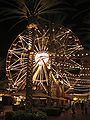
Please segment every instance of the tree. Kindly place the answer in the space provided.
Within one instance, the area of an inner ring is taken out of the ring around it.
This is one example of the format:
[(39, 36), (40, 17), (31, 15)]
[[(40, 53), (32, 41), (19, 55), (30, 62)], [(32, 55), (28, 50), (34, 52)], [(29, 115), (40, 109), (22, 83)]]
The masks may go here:
[(34, 17), (36, 21), (40, 22), (40, 24), (43, 23), (53, 22), (58, 25), (59, 24), (70, 27), (77, 35), (80, 39), (83, 44), (84, 41), (85, 46), (89, 47), (90, 46), (89, 42), (90, 34), (90, 10), (89, 6), (90, 4), (90, 0), (81, 0), (83, 1), (77, 0), (51, 0), (29, 0), (0, 0), (0, 23), (2, 35), (1, 34), (2, 41), (8, 38), (8, 40), (6, 40), (7, 44), (9, 43), (9, 44), (8, 48), (12, 42), (16, 37), (18, 34), (24, 30), (28, 23), (28, 21), (30, 22), (34, 21), (33, 20)]

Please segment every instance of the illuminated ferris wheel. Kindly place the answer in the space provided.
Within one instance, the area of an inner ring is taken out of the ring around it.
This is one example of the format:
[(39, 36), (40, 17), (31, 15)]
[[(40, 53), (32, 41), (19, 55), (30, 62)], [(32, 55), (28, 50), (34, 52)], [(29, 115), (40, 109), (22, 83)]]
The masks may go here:
[[(79, 76), (73, 76), (73, 73), (69, 70), (79, 68), (80, 70), (82, 66), (74, 60), (75, 56), (75, 55), (78, 51), (82, 50), (82, 45), (81, 45), (79, 40), (70, 29), (63, 27), (64, 26), (54, 28), (53, 26), (52, 30), (51, 30), (46, 27), (44, 28), (42, 28), (34, 24), (30, 24), (25, 31), (18, 35), (11, 45), (8, 51), (6, 62), (6, 74), (9, 81), (9, 85), (11, 89), (13, 89), (17, 91), (22, 90), (24, 90), (26, 86), (27, 72), (28, 65), (28, 61), (32, 61), (33, 72), (32, 73), (32, 79), (33, 89), (36, 90), (42, 90), (48, 93), (48, 87), (50, 78), (51, 80), (51, 86), (53, 86), (55, 85), (60, 87), (61, 90), (61, 85), (64, 85), (66, 91), (68, 90), (77, 83), (78, 77)], [(30, 53), (33, 53), (32, 57), (31, 59)], [(71, 82), (74, 81), (74, 83)]]

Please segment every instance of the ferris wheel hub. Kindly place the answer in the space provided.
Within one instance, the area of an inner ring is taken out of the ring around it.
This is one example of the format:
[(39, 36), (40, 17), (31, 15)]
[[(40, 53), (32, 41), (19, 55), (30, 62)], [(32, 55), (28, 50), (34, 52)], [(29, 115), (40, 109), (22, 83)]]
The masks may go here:
[(47, 54), (45, 51), (41, 51), (39, 52), (35, 55), (35, 62), (39, 64), (40, 65), (46, 64), (48, 62), (49, 58), (48, 52)]

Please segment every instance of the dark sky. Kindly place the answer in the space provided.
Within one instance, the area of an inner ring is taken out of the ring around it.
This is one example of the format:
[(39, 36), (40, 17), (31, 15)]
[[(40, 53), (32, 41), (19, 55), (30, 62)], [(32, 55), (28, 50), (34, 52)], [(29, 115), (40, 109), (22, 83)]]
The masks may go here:
[[(58, 24), (70, 27), (73, 31), (79, 38), (83, 45), (85, 47), (89, 49), (90, 47), (90, 0), (46, 0), (46, 3), (45, 0), (42, 0), (41, 4), (38, 6), (45, 6), (41, 13), (39, 14), (38, 12), (38, 16), (43, 17), (41, 18), (47, 19), (50, 21), (56, 23), (54, 24)], [(28, 21), (25, 19), (23, 19), (23, 15), (27, 15), (28, 17), (28, 12), (23, 12), (23, 9), (25, 9), (24, 11), (26, 11), (26, 10), (24, 6), (20, 1), (22, 0), (0, 0), (0, 55), (1, 57), (5, 57), (7, 55), (7, 51), (9, 48), (11, 44), (18, 34), (24, 30), (26, 26)], [(33, 2), (29, 2), (29, 10), (32, 10), (33, 12), (33, 4), (35, 0), (29, 0)], [(19, 21), (22, 17), (22, 21), (20, 23)], [(33, 18), (31, 17), (28, 19), (30, 20)], [(20, 10), (22, 12), (24, 13), (20, 13), (19, 13)], [(59, 3), (57, 4), (55, 3), (59, 1)], [(41, 0), (37, 0), (36, 0), (37, 2)], [(27, 0), (23, 0), (21, 1), (25, 1)], [(47, 5), (45, 4), (48, 3)], [(37, 17), (36, 15), (35, 17)], [(20, 2), (17, 2), (18, 1)], [(56, 11), (58, 12), (55, 12)]]

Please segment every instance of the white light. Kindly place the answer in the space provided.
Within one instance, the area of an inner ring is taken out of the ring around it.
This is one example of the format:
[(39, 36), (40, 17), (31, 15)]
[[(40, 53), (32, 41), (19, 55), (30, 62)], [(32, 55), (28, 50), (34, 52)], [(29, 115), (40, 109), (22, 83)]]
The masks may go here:
[(61, 81), (61, 85), (62, 84), (65, 82)]
[(0, 101), (2, 101), (2, 96), (0, 96)]
[(40, 52), (36, 54), (35, 58), (35, 62), (39, 64), (39, 65), (43, 65), (43, 64), (48, 62), (49, 58), (49, 57), (48, 53), (44, 52)]
[(76, 97), (73, 98), (74, 102), (75, 101), (79, 99)]
[(48, 68), (49, 69), (51, 69), (51, 65), (49, 63)]
[(56, 72), (56, 77), (59, 78), (59, 74), (57, 73)]
[(72, 38), (72, 36), (69, 36), (69, 38)]
[(88, 53), (85, 54), (88, 55)]

